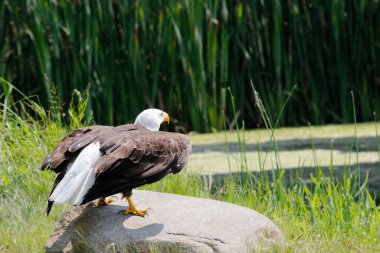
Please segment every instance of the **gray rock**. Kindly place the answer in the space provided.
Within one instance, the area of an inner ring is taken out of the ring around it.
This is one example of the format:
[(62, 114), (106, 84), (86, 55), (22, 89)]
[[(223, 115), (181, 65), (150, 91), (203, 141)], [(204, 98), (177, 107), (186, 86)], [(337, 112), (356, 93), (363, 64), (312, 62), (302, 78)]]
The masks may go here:
[(138, 216), (117, 214), (119, 211), (127, 209), (128, 203), (124, 200), (113, 202), (109, 206), (94, 208), (92, 204), (76, 207), (67, 212), (47, 243), (46, 252), (131, 252), (163, 252), (249, 252), (261, 249), (275, 251), (282, 248), (285, 239), (278, 227), (265, 216), (253, 210), (239, 206), (219, 201), (191, 197), (172, 194), (134, 190), (133, 199), (137, 207), (150, 209), (144, 219)]

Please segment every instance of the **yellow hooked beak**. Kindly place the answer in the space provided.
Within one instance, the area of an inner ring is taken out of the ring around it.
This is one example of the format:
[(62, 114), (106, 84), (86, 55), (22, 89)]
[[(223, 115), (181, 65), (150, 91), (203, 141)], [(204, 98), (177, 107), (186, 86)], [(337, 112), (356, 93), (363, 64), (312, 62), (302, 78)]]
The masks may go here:
[(167, 122), (168, 124), (170, 122), (170, 118), (168, 114), (165, 112), (163, 112), (163, 120)]

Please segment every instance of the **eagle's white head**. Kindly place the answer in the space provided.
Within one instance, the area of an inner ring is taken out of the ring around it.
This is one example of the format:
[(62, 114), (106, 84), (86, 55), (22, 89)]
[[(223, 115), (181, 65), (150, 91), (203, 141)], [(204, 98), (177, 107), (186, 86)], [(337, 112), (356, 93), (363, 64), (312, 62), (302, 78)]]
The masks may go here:
[(166, 121), (167, 123), (170, 120), (169, 115), (161, 110), (151, 108), (153, 109), (147, 109), (140, 113), (137, 117), (134, 123), (143, 125), (143, 126), (152, 131), (158, 131), (162, 122)]

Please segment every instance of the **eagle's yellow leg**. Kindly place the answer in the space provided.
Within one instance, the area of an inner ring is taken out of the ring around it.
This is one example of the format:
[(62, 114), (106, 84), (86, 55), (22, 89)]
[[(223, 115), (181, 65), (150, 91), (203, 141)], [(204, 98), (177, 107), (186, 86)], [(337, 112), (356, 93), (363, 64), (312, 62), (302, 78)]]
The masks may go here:
[(106, 206), (108, 204), (113, 202), (113, 198), (111, 197), (106, 197), (108, 198), (101, 197), (101, 199), (100, 197), (96, 206)]
[(148, 210), (149, 209), (140, 209), (136, 208), (130, 196), (124, 194), (123, 197), (127, 199), (129, 205), (129, 209), (120, 211), (120, 213), (125, 214), (123, 215), (134, 214), (143, 217), (144, 217)]

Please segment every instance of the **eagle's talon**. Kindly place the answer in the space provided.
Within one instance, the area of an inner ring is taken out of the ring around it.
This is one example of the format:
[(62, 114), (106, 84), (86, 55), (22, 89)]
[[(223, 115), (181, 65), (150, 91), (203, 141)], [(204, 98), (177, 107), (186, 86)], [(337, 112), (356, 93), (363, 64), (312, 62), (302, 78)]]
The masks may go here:
[(108, 197), (106, 198), (103, 197), (99, 198), (99, 199), (96, 205), (97, 207), (102, 206), (106, 206), (110, 203), (114, 202), (113, 197)]
[[(117, 196), (111, 196), (106, 198), (106, 202), (107, 204), (118, 201), (118, 200)], [(114, 199), (115, 197), (116, 201)]]
[(127, 214), (132, 214), (142, 217), (146, 216), (145, 215), (148, 211), (148, 209), (140, 209), (134, 208), (130, 208), (126, 210), (122, 210), (118, 212), (118, 214), (129, 215)]

